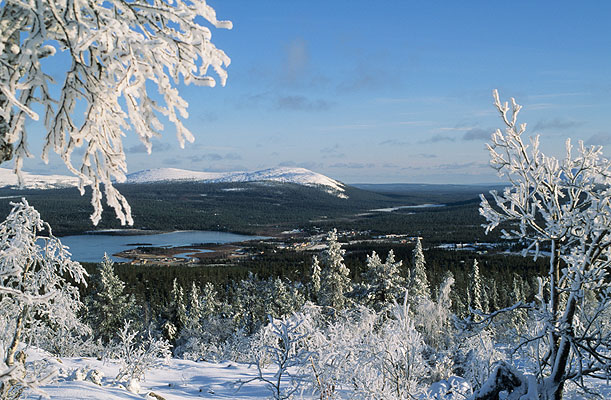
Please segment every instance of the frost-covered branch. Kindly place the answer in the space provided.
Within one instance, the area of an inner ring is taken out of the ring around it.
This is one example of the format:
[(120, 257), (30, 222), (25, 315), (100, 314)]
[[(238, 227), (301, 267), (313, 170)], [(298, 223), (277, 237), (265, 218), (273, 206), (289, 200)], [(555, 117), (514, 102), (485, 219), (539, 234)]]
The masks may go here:
[[(102, 191), (122, 224), (132, 224), (131, 210), (126, 200), (113, 186), (113, 180), (124, 182), (127, 169), (122, 140), (128, 130), (133, 130), (151, 153), (152, 138), (160, 136), (165, 128), (161, 120), (166, 119), (174, 126), (180, 146), (195, 139), (182, 120), (188, 117), (186, 101), (179, 96), (176, 86), (180, 82), (213, 87), (217, 81), (207, 72), (211, 66), (223, 86), (228, 78), (225, 68), (230, 62), (229, 57), (211, 43), (211, 30), (199, 21), (204, 20), (217, 28), (231, 29), (231, 22), (218, 20), (215, 12), (205, 1), (123, 0), (96, 1), (78, 0), (39, 0), (35, 2), (23, 0), (5, 1), (0, 16), (0, 162), (15, 157), (15, 171), (19, 176), (24, 157), (29, 157), (26, 120), (41, 118), (33, 107), (39, 103), (44, 111), (44, 124), (47, 132), (42, 157), (46, 163), (51, 150), (59, 154), (68, 168), (80, 179), (79, 187), (83, 195), (85, 186), (91, 186), (94, 211), (91, 218), (95, 225), (100, 221), (102, 209)], [(54, 63), (68, 66), (58, 96), (55, 95), (55, 80), (45, 72), (46, 58), (54, 58)], [(72, 153), (79, 147), (86, 149), (78, 164), (73, 163)], [(84, 118), (74, 116), (83, 109)]]
[[(290, 399), (300, 387), (305, 375), (297, 373), (298, 368), (307, 364), (310, 354), (305, 347), (305, 342), (309, 334), (307, 327), (307, 317), (300, 313), (296, 313), (289, 317), (279, 320), (269, 317), (269, 324), (262, 329), (260, 341), (264, 352), (257, 357), (258, 376), (252, 379), (264, 382), (275, 400)], [(263, 368), (267, 358), (272, 363), (276, 371), (271, 378), (267, 378), (263, 372)], [(290, 382), (283, 382), (288, 378)]]
[(530, 139), (527, 144), (523, 139), (527, 124), (518, 124), (518, 117), (521, 107), (511, 98), (511, 105), (500, 101), (498, 93), (493, 91), (494, 103), (506, 128), (495, 131), (488, 146), (491, 165), (501, 177), (508, 179), (511, 185), (501, 193), (492, 190), (492, 205), (482, 194), (480, 212), (487, 220), (485, 226), (487, 233), (503, 223), (518, 227), (502, 233), (504, 238), (515, 239), (525, 243), (524, 256), (533, 249), (536, 257), (542, 245), (549, 248), (549, 272), (546, 280), (540, 279), (536, 305), (530, 309), (537, 318), (538, 330), (523, 341), (522, 345), (533, 343), (548, 348), (539, 364), (538, 391), (545, 397), (561, 396), (566, 379), (578, 380), (585, 376), (609, 376), (610, 329), (604, 321), (608, 320), (611, 307), (609, 269), (611, 263), (611, 162), (603, 157), (601, 146), (586, 147), (581, 140), (575, 150), (570, 140), (566, 140), (566, 155), (562, 160), (540, 153), (538, 136)]
[(24, 339), (29, 338), (40, 328), (45, 327), (49, 328), (60, 327), (86, 334), (89, 330), (76, 318), (81, 305), (78, 288), (74, 284), (86, 284), (85, 280), (86, 272), (80, 264), (70, 260), (70, 253), (52, 233), (50, 226), (41, 219), (39, 213), (24, 200), (18, 203), (12, 203), (13, 208), (5, 221), (0, 224), (0, 321), (5, 324), (5, 333), (0, 339), (0, 354), (2, 358), (0, 372), (5, 378), (0, 389), (2, 392), (14, 387), (35, 387), (39, 381), (26, 378), (24, 360), (19, 359), (18, 350)]
[(126, 381), (132, 385), (143, 379), (146, 371), (161, 365), (167, 362), (171, 355), (169, 342), (163, 339), (156, 339), (151, 337), (150, 333), (145, 335), (131, 328), (131, 321), (126, 321), (123, 327), (118, 333), (119, 340), (111, 353), (114, 358), (118, 359), (121, 364), (119, 372), (115, 379), (118, 381)]

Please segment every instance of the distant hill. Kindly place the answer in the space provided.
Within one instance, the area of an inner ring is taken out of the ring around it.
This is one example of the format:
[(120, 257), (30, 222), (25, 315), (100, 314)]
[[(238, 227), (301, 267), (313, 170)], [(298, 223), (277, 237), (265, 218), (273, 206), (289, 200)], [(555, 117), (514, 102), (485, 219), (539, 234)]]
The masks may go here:
[(78, 178), (73, 176), (57, 175), (37, 175), (22, 171), (23, 185), (19, 187), (17, 176), (12, 169), (0, 168), (0, 187), (11, 187), (25, 189), (51, 189), (71, 187), (75, 187), (78, 183)]
[[(247, 172), (213, 172), (195, 171), (172, 168), (157, 168), (144, 170), (127, 175), (126, 183), (133, 184), (168, 182), (180, 182), (221, 183), (254, 182), (270, 182), (292, 183), (300, 185), (321, 188), (327, 192), (342, 198), (346, 198), (345, 185), (338, 181), (321, 174), (302, 168), (272, 168), (263, 170)], [(78, 186), (78, 178), (73, 176), (57, 175), (39, 175), (23, 172), (23, 184), (22, 189), (52, 189)], [(0, 168), (0, 187), (18, 187), (17, 177), (11, 169)]]
[(156, 169), (149, 169), (127, 175), (127, 181), (124, 183), (146, 183), (176, 181), (190, 181), (210, 183), (253, 182), (263, 182), (268, 181), (286, 183), (293, 183), (306, 186), (321, 187), (327, 191), (340, 197), (345, 197), (345, 186), (340, 182), (323, 175), (304, 168), (272, 168), (263, 170), (248, 172), (204, 172), (187, 170), (172, 168), (158, 168)]
[[(145, 171), (130, 175), (127, 183), (116, 185), (132, 206), (134, 228), (153, 230), (213, 230), (269, 236), (288, 230), (299, 229), (324, 232), (334, 228), (361, 231), (369, 230), (381, 234), (393, 233), (423, 236), (430, 243), (463, 243), (492, 240), (481, 227), (483, 220), (479, 214), (479, 193), (486, 193), (488, 188), (480, 186), (442, 185), (403, 185), (389, 189), (383, 185), (368, 185), (367, 190), (343, 184), (322, 175), (303, 169), (276, 169), (247, 173), (207, 174), (203, 172), (167, 169)], [(14, 182), (3, 182), (0, 172), (0, 216), (7, 215), (11, 207), (10, 202), (24, 196), (41, 214), (44, 220), (50, 223), (56, 235), (76, 234), (95, 229), (113, 229), (121, 227), (112, 210), (106, 207), (99, 226), (93, 227), (89, 219), (92, 210), (89, 188), (82, 197), (76, 187), (57, 188), (53, 190), (17, 189), (15, 177), (8, 171)], [(26, 187), (48, 188), (52, 185), (76, 184), (76, 179), (71, 177), (27, 175)]]

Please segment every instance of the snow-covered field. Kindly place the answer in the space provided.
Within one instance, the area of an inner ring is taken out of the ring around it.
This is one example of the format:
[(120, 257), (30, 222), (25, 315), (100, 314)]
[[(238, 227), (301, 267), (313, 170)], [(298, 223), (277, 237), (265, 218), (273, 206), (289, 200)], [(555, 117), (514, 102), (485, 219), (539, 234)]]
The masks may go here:
[[(256, 377), (258, 373), (256, 366), (252, 366), (230, 362), (213, 363), (171, 359), (166, 366), (148, 371), (137, 393), (130, 392), (121, 384), (113, 382), (119, 370), (119, 364), (109, 361), (104, 362), (93, 358), (53, 358), (50, 364), (58, 369), (59, 373), (53, 382), (40, 388), (53, 399), (79, 400), (84, 399), (105, 399), (112, 400), (135, 399), (155, 399), (148, 394), (152, 392), (168, 400), (189, 399), (266, 399), (271, 394), (262, 381), (253, 381), (242, 385), (241, 383)], [(94, 384), (88, 376), (94, 369), (103, 373), (102, 385)], [(38, 399), (40, 395), (32, 392), (26, 398)], [(271, 377), (272, 372), (268, 371), (267, 376)]]
[[(217, 363), (172, 359), (164, 366), (148, 371), (144, 381), (140, 383), (139, 389), (131, 392), (122, 384), (113, 381), (119, 370), (119, 364), (112, 361), (101, 361), (94, 358), (55, 358), (37, 351), (29, 351), (32, 359), (43, 357), (52, 360), (44, 364), (59, 371), (56, 378), (50, 383), (39, 388), (52, 399), (80, 400), (85, 399), (103, 399), (114, 400), (137, 399), (158, 400), (162, 398), (168, 400), (191, 399), (231, 399), (242, 400), (271, 398), (271, 393), (264, 382), (252, 379), (258, 375), (256, 366), (226, 361)], [(431, 385), (429, 394), (436, 399), (455, 399), (451, 395), (445, 396), (440, 393), (446, 393), (449, 386), (462, 387), (463, 393), (470, 393), (469, 385), (462, 379), (454, 377), (447, 381), (442, 381)], [(590, 385), (595, 387), (606, 398), (611, 398), (611, 385), (600, 381), (594, 382), (590, 380)], [(584, 399), (583, 394), (575, 390), (574, 386), (569, 384), (564, 397), (568, 400)], [(103, 377), (100, 385), (92, 382), (91, 377), (92, 371), (100, 371)], [(314, 399), (313, 395), (306, 393), (298, 393), (295, 397), (299, 399)], [(24, 398), (31, 399), (39, 399), (41, 394), (30, 391)], [(266, 378), (273, 377), (273, 367), (263, 372)], [(350, 394), (344, 392), (345, 398), (350, 398)]]

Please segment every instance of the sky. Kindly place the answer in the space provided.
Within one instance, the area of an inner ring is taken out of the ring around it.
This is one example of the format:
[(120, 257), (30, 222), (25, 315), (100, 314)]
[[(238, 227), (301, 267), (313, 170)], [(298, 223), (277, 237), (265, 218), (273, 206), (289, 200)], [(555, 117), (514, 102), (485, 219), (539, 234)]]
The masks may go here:
[[(129, 172), (158, 167), (171, 167), (203, 171), (255, 170), (276, 167), (304, 167), (347, 183), (455, 183), (462, 184), (498, 182), (489, 164), (485, 144), (492, 132), (502, 124), (492, 103), (492, 90), (498, 88), (502, 99), (513, 97), (524, 106), (520, 120), (528, 123), (527, 134), (540, 134), (542, 152), (560, 155), (567, 137), (594, 145), (611, 145), (611, 2), (519, 1), (504, 2), (486, 1), (453, 2), (330, 0), (209, 0), (219, 18), (233, 21), (233, 30), (212, 29), (212, 42), (231, 58), (227, 85), (211, 88), (180, 85), (180, 92), (190, 104), (187, 125), (197, 139), (181, 150), (171, 129), (153, 143), (153, 155), (147, 155), (132, 133), (125, 140)], [(24, 170), (38, 173), (68, 173), (57, 157), (46, 166), (38, 159), (26, 160)]]

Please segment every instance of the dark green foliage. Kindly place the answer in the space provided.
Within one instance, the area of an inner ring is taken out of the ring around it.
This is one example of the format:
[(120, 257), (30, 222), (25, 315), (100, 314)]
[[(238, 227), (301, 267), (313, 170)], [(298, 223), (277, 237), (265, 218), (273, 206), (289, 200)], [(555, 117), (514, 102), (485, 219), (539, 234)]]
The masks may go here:
[[(282, 277), (285, 282), (295, 282), (305, 296), (305, 287), (310, 280), (312, 256), (318, 253), (283, 250), (273, 251), (265, 245), (261, 245), (256, 248), (264, 253), (256, 259), (250, 259), (223, 265), (215, 264), (200, 266), (163, 266), (115, 264), (115, 272), (126, 285), (125, 292), (136, 296), (139, 303), (147, 306), (153, 319), (161, 320), (164, 308), (172, 302), (172, 284), (175, 279), (181, 287), (190, 289), (193, 282), (202, 290), (207, 281), (213, 283), (218, 291), (219, 301), (233, 303), (233, 294), (239, 281), (247, 281), (251, 273), (257, 276), (259, 280), (265, 280), (269, 278)], [(495, 307), (504, 307), (510, 304), (512, 299), (511, 295), (515, 273), (523, 277), (525, 282), (532, 282), (533, 277), (543, 275), (548, 267), (546, 258), (541, 257), (537, 261), (517, 255), (493, 254), (481, 254), (465, 251), (450, 251), (434, 248), (426, 249), (426, 242), (424, 254), (426, 260), (427, 276), (433, 290), (439, 287), (445, 275), (451, 271), (456, 281), (451, 294), (461, 297), (453, 299), (453, 306), (456, 311), (460, 311), (461, 303), (465, 304), (469, 273), (475, 258), (477, 258), (483, 283), (488, 287), (494, 285), (498, 294)], [(411, 266), (413, 244), (390, 244), (362, 243), (342, 246), (346, 249), (345, 262), (350, 269), (352, 282), (361, 282), (366, 269), (366, 258), (373, 250), (380, 254), (387, 254), (392, 249), (397, 261), (403, 261), (400, 271), (403, 277), (407, 277), (407, 271)], [(535, 288), (523, 285), (527, 301), (532, 301)], [(89, 273), (95, 271), (96, 264), (84, 264)], [(82, 289), (86, 293), (92, 293), (92, 287)]]
[(92, 328), (95, 339), (99, 338), (105, 343), (110, 342), (123, 326), (126, 320), (131, 320), (137, 317), (137, 307), (135, 303), (134, 294), (130, 295), (124, 292), (125, 283), (114, 273), (114, 263), (109, 259), (105, 257), (102, 263), (97, 266), (95, 273), (92, 278), (92, 291), (85, 299), (85, 303), (87, 307), (86, 319)]
[[(162, 230), (186, 229), (227, 231), (251, 234), (255, 233), (268, 234), (295, 228), (330, 230), (334, 228), (343, 229), (368, 230), (378, 233), (408, 233), (421, 236), (432, 243), (492, 240), (497, 236), (485, 237), (481, 225), (484, 221), (478, 214), (479, 193), (486, 193), (489, 188), (474, 186), (456, 186), (414, 185), (407, 191), (377, 193), (350, 187), (345, 191), (349, 199), (342, 199), (318, 189), (295, 184), (265, 183), (175, 183), (133, 184), (116, 185), (131, 203), (136, 228)], [(75, 234), (94, 229), (89, 219), (91, 209), (89, 193), (81, 197), (76, 188), (48, 190), (14, 190), (0, 188), (0, 197), (11, 196), (26, 197), (52, 226), (56, 235)], [(447, 207), (404, 209), (391, 212), (371, 212), (372, 209), (441, 202)], [(121, 227), (111, 210), (106, 210), (97, 229)], [(0, 214), (7, 214), (10, 209), (9, 202), (16, 199), (6, 198), (0, 201)], [(233, 188), (241, 190), (226, 191)]]
[[(336, 227), (340, 230), (369, 231), (373, 234), (403, 234), (422, 237), (426, 264), (426, 274), (431, 290), (436, 291), (446, 274), (451, 271), (456, 281), (452, 292), (454, 308), (460, 313), (465, 310), (468, 273), (474, 259), (478, 259), (484, 287), (497, 293), (491, 308), (504, 307), (510, 303), (515, 271), (526, 282), (532, 282), (534, 276), (544, 274), (547, 269), (546, 260), (541, 257), (537, 262), (517, 256), (480, 254), (464, 251), (447, 251), (434, 247), (441, 243), (495, 242), (498, 236), (485, 236), (480, 225), (484, 222), (478, 212), (479, 203), (478, 194), (489, 190), (485, 187), (424, 185), (370, 186), (364, 188), (378, 192), (347, 188), (348, 199), (341, 199), (315, 188), (289, 184), (265, 183), (237, 183), (215, 184), (193, 183), (159, 183), (140, 185), (118, 185), (133, 206), (136, 228), (165, 230), (182, 229), (220, 230), (242, 233), (271, 234), (298, 227), (310, 232), (324, 232)], [(310, 279), (313, 253), (278, 249), (271, 243), (252, 244), (252, 253), (260, 255), (249, 259), (204, 261), (202, 265), (163, 266), (115, 264), (114, 271), (126, 285), (125, 293), (134, 296), (142, 307), (145, 326), (154, 321), (160, 330), (164, 320), (170, 319), (168, 307), (173, 301), (172, 282), (176, 279), (178, 285), (189, 292), (193, 283), (201, 289), (208, 282), (215, 285), (220, 302), (231, 306), (236, 286), (252, 274), (262, 281), (281, 276), (284, 283), (292, 282), (304, 294)], [(26, 196), (50, 223), (56, 234), (80, 233), (92, 229), (88, 219), (91, 210), (88, 196), (81, 197), (76, 189), (14, 191), (0, 188), (0, 196)], [(412, 265), (413, 244), (364, 243), (344, 244), (346, 265), (350, 270), (350, 279), (356, 283), (363, 282), (367, 253), (387, 254), (392, 248), (397, 261), (403, 261), (400, 271), (404, 279)], [(444, 203), (445, 207), (400, 209), (392, 212), (371, 212), (375, 209), (425, 203)], [(108, 209), (98, 228), (116, 228), (120, 226)], [(10, 199), (0, 200), (0, 212), (8, 213)], [(524, 285), (527, 301), (532, 299), (534, 288)], [(83, 289), (84, 294), (95, 293), (96, 289), (91, 286)], [(90, 273), (95, 272), (95, 265), (85, 265)], [(226, 191), (231, 188), (240, 188), (236, 191)]]

